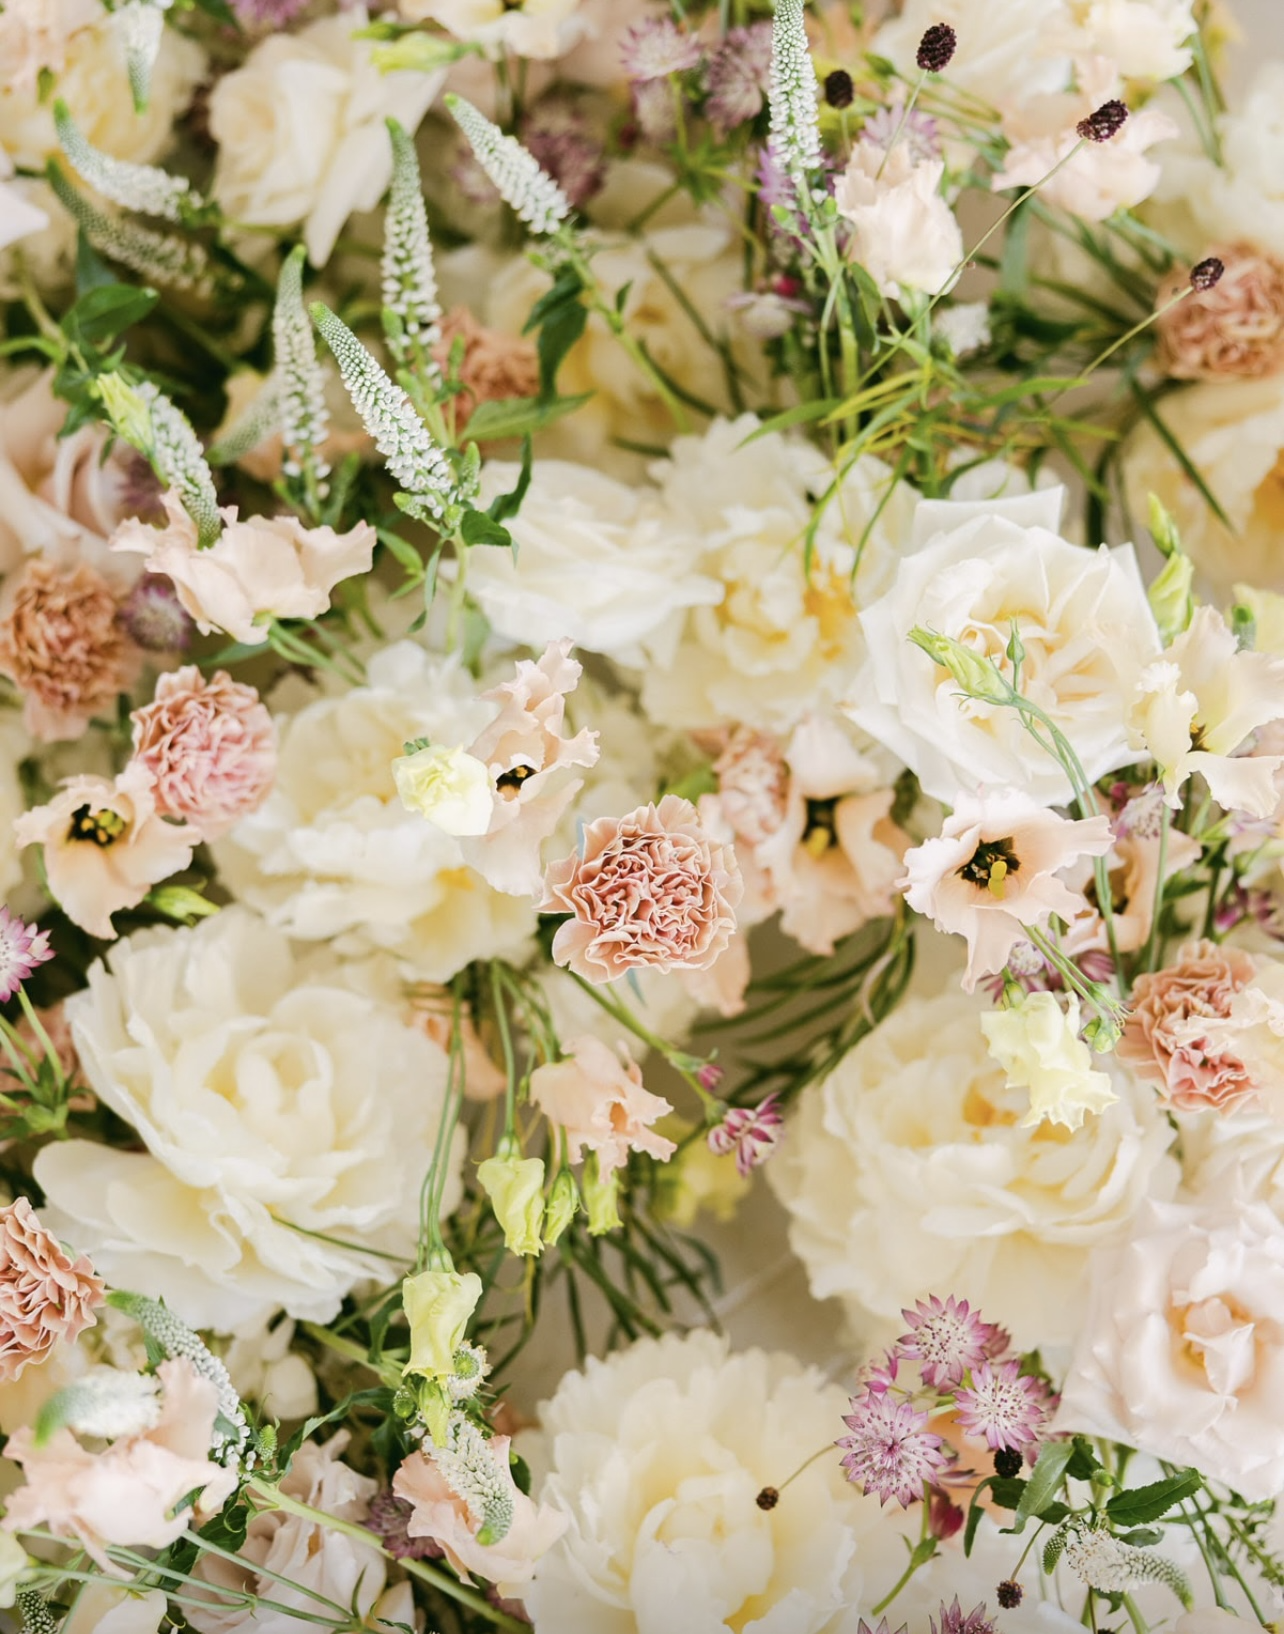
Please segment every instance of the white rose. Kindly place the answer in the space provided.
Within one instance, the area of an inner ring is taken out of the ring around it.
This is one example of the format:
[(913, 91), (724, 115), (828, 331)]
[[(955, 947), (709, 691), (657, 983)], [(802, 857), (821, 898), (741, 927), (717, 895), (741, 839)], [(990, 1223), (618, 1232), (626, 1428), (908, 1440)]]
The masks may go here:
[(1049, 805), (1069, 799), (1070, 785), (1059, 764), (1023, 727), (1015, 710), (960, 697), (955, 678), (907, 638), (916, 625), (953, 638), (1012, 673), (1005, 655), (1014, 622), (1025, 644), (1021, 691), (1049, 715), (1074, 747), (1090, 782), (1139, 758), (1140, 751), (1130, 746), (1126, 719), (1135, 683), (1144, 665), (1160, 655), (1159, 639), (1131, 545), (1087, 552), (1057, 535), (1065, 491), (1053, 488), (1009, 500), (980, 503), (921, 501), (915, 516), (914, 532), (889, 592), (860, 615), (870, 657), (852, 689), (849, 716), (910, 766), (929, 795), (951, 803), (960, 789), (1008, 786)]
[(987, 1050), (979, 1022), (983, 1006), (952, 990), (932, 999), (909, 999), (850, 1052), (824, 1083), (808, 1091), (766, 1173), (791, 1216), (790, 1243), (806, 1266), (815, 1297), (840, 1296), (853, 1318), (867, 1312), (892, 1321), (917, 1298), (946, 1291), (965, 1298), (1011, 1331), (1018, 1346), (1060, 1344), (1072, 1339), (1087, 1290), (1086, 1269), (1090, 1248), (1123, 1233), (1145, 1192), (1171, 1194), (1177, 1166), (1164, 1155), (1173, 1138), (1147, 1090), (1119, 1081), (1120, 1100), (1074, 1133), (1048, 1125), (1022, 1126), (1029, 1096), (1011, 1087)]
[(1092, 1298), (1053, 1428), (1107, 1437), (1180, 1465), (1193, 1465), (1254, 1501), (1272, 1499), (1284, 1486), (1284, 1430), (1277, 1407), (1284, 1384), (1284, 1343), (1278, 1315), (1284, 1307), (1284, 1226), (1270, 1209), (1257, 1204), (1203, 1209), (1151, 1201), (1139, 1214), (1129, 1239), (1094, 1256), (1091, 1268)]
[[(50, 1201), (45, 1223), (85, 1249), (109, 1282), (163, 1298), (192, 1325), (225, 1331), (279, 1306), (295, 1317), (329, 1321), (344, 1295), (362, 1278), (390, 1275), (387, 1256), (413, 1258), (420, 1186), (432, 1152), (444, 1098), (447, 1056), (392, 1008), (352, 989), (333, 960), (299, 966), (285, 937), (243, 908), (230, 907), (190, 929), (145, 931), (123, 940), (89, 974), (89, 987), (67, 1001), (67, 1012), (87, 1082), (102, 1102), (136, 1130), (145, 1150), (125, 1152), (80, 1139), (47, 1146), (37, 1160), (38, 1178)], [(457, 1138), (445, 1207), (458, 1200), (462, 1137)]]
[(400, 0), (400, 13), (411, 21), (434, 21), (457, 38), (482, 45), (489, 56), (500, 57), (510, 53), (521, 58), (542, 60), (558, 57), (579, 42), (587, 33), (587, 22), (580, 16), (581, 0), (489, 0)]
[(467, 673), (451, 661), (432, 658), (421, 646), (406, 640), (378, 652), (368, 661), (366, 685), (310, 702), (291, 715), (280, 716), (277, 779), (268, 800), (214, 847), (221, 877), (230, 891), (298, 939), (335, 942), (344, 955), (383, 949), (395, 954), (407, 973), (421, 980), (445, 981), (473, 959), (517, 954), (535, 927), (531, 902), (494, 891), (464, 863), (459, 841), (401, 804), (391, 768), (406, 742), (421, 736), (443, 743), (470, 743), (493, 717), (495, 705), (478, 701)]
[(1063, 89), (1069, 81), (1070, 65), (1067, 55), (1052, 48), (1053, 25), (1065, 14), (1062, 0), (907, 0), (900, 14), (883, 24), (874, 39), (873, 50), (891, 59), (906, 76), (917, 77), (916, 53), (923, 34), (933, 23), (948, 23), (956, 30), (958, 48), (946, 71), (947, 82), (973, 94), (1004, 113), (1028, 99), (1035, 99)]
[(863, 141), (854, 143), (848, 165), (836, 184), (834, 196), (839, 212), (853, 227), (852, 252), (884, 294), (897, 296), (916, 291), (934, 295), (943, 291), (965, 257), (961, 232), (949, 205), (940, 193), (945, 161), (936, 158), (915, 162), (910, 143), (904, 140), (889, 150), (877, 144)]
[(360, 6), (315, 21), (292, 33), (274, 33), (255, 47), (243, 65), (220, 79), (210, 99), (210, 131), (220, 146), (212, 193), (232, 219), (256, 226), (291, 227), (300, 223), (312, 264), (324, 265), (349, 214), (376, 206), (391, 177), (392, 155), (385, 119), (391, 115), (413, 133), (444, 81), (444, 70), (431, 74), (403, 71), (383, 74), (373, 65), (372, 42), (354, 37), (368, 22)]

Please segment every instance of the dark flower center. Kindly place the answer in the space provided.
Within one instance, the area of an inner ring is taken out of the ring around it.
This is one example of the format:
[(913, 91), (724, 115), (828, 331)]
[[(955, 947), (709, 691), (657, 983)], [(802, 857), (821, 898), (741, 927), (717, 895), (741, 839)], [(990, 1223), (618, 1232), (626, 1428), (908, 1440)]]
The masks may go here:
[(124, 832), (127, 825), (125, 819), (115, 812), (106, 808), (94, 811), (86, 804), (77, 809), (73, 814), (68, 832), (69, 840), (88, 841), (102, 848), (110, 847)]
[(498, 791), (519, 790), (521, 785), (536, 772), (536, 767), (525, 764), (519, 764), (496, 777), (496, 787)]
[(1020, 859), (1015, 851), (1012, 836), (980, 843), (969, 861), (956, 871), (959, 876), (968, 882), (990, 890), (997, 896), (1002, 896), (1006, 876), (1020, 872)]
[(837, 797), (825, 799), (808, 799), (805, 804), (805, 824), (801, 840), (802, 845), (811, 855), (818, 857), (837, 843), (836, 818)]

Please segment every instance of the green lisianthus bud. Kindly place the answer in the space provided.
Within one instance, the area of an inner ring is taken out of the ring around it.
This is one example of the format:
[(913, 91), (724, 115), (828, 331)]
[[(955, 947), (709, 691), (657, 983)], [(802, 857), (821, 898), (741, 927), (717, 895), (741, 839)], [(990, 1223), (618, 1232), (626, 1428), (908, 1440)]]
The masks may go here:
[(1010, 703), (1014, 696), (1013, 690), (992, 661), (975, 653), (954, 638), (916, 626), (909, 633), (909, 638), (938, 664), (947, 669), (968, 696), (992, 704)]
[(504, 1231), (506, 1245), (510, 1252), (519, 1255), (538, 1255), (542, 1249), (541, 1229), (544, 1213), (544, 1162), (538, 1158), (525, 1158), (515, 1154), (492, 1156), (478, 1166), (478, 1180), (489, 1197), (496, 1217)]

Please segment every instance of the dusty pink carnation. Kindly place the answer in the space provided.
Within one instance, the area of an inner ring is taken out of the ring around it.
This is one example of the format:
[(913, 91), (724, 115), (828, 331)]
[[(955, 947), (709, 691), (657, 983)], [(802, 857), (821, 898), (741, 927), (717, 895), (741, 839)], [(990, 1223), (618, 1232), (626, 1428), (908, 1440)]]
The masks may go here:
[(622, 818), (601, 818), (585, 827), (580, 852), (548, 867), (541, 910), (574, 916), (557, 930), (552, 949), (555, 961), (585, 979), (599, 983), (617, 978), (632, 968), (707, 969), (727, 947), (736, 928), (735, 910), (744, 890), (733, 848), (711, 841), (693, 804), (677, 795), (667, 795), (656, 805), (643, 806)]
[(723, 814), (738, 838), (756, 846), (769, 839), (781, 829), (786, 819), (789, 772), (781, 746), (776, 738), (738, 724), (729, 733), (713, 768), (718, 780), (718, 793)]
[(484, 327), (465, 306), (455, 306), (441, 319), (441, 338), (433, 353), (444, 372), (457, 341), (463, 349), (458, 366), (458, 380), (462, 389), (456, 401), (461, 432), (480, 404), (512, 398), (534, 396), (539, 389), (539, 367), (534, 344), (525, 338)]
[(271, 716), (254, 688), (234, 681), (221, 670), (206, 681), (194, 664), (159, 677), (152, 703), (132, 712), (134, 760), (150, 773), (158, 813), (187, 821), (207, 840), (221, 837), (242, 817), (258, 808), (270, 790), (276, 770), (276, 740)]
[(128, 687), (137, 675), (142, 657), (118, 621), (118, 600), (106, 579), (84, 563), (63, 569), (42, 558), (32, 558), (8, 582), (0, 599), (0, 669), (24, 694), (24, 722), (34, 736), (45, 742), (77, 738), (95, 714), (112, 712), (117, 694)]
[[(1158, 319), (1161, 361), (1167, 372), (1176, 378), (1209, 380), (1260, 377), (1284, 368), (1284, 264), (1249, 245), (1218, 248), (1214, 253), (1224, 266), (1223, 276), (1210, 288), (1194, 290)], [(1156, 304), (1161, 308), (1189, 285), (1189, 273), (1176, 273), (1157, 291)]]
[(1208, 1037), (1203, 1024), (1209, 1020), (1225, 1021), (1230, 1015), (1233, 995), (1252, 981), (1256, 962), (1241, 950), (1202, 940), (1181, 947), (1176, 962), (1157, 973), (1140, 975), (1133, 988), (1132, 1013), (1116, 1051), (1121, 1059), (1130, 1064), (1140, 1077), (1159, 1086), (1169, 1104), (1182, 1111), (1226, 1110), (1255, 1093), (1256, 1085), (1240, 1057)]
[(27, 1199), (19, 1196), (13, 1204), (0, 1209), (0, 1384), (14, 1381), (30, 1363), (43, 1361), (55, 1344), (74, 1340), (83, 1329), (95, 1325), (94, 1310), (103, 1303), (104, 1290), (87, 1257), (72, 1260), (40, 1223)]

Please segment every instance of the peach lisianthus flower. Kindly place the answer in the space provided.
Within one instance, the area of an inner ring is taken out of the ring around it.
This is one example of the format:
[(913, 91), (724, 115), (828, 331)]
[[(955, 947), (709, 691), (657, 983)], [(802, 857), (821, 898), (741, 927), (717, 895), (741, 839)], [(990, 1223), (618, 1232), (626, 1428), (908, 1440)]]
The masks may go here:
[(162, 1400), (156, 1424), (121, 1437), (101, 1452), (87, 1451), (69, 1429), (61, 1428), (38, 1447), (33, 1428), (20, 1427), (6, 1445), (6, 1456), (22, 1466), (28, 1483), (10, 1496), (2, 1526), (17, 1533), (43, 1524), (60, 1537), (77, 1540), (105, 1572), (114, 1570), (106, 1551), (111, 1546), (162, 1548), (179, 1536), (193, 1518), (189, 1509), (176, 1507), (194, 1492), (198, 1517), (215, 1513), (236, 1486), (237, 1472), (213, 1462), (208, 1455), (218, 1406), (217, 1386), (199, 1376), (186, 1358), (159, 1364)]
[[(1115, 947), (1121, 952), (1134, 952), (1143, 947), (1150, 935), (1161, 864), (1167, 881), (1193, 865), (1203, 855), (1200, 843), (1173, 826), (1162, 836), (1163, 791), (1152, 788), (1128, 801), (1113, 822), (1113, 843), (1105, 858), (1110, 887)], [(1084, 911), (1069, 925), (1060, 945), (1072, 959), (1090, 951), (1109, 953), (1109, 933), (1097, 906), (1084, 898)], [(1085, 858), (1064, 876), (1073, 889), (1086, 891), (1092, 878), (1091, 859)]]
[(1249, 244), (1214, 247), (1209, 253), (1223, 263), (1223, 275), (1211, 288), (1195, 290), (1169, 306), (1189, 284), (1188, 274), (1176, 271), (1156, 292), (1161, 364), (1173, 378), (1212, 380), (1253, 378), (1278, 372), (1284, 365), (1284, 262)]
[(160, 815), (186, 821), (206, 839), (220, 838), (242, 817), (258, 808), (273, 784), (276, 766), (276, 738), (271, 716), (254, 688), (234, 681), (225, 671), (218, 671), (207, 681), (195, 665), (158, 677), (153, 702), (132, 713), (134, 759), (152, 777), (154, 798)]
[(960, 795), (953, 812), (944, 822), (941, 834), (905, 854), (906, 876), (898, 882), (912, 908), (932, 919), (939, 930), (965, 936), (969, 957), (962, 985), (971, 992), (978, 978), (1002, 970), (1014, 946), (1026, 938), (1027, 927), (1042, 927), (1053, 913), (1068, 921), (1084, 910), (1084, 900), (1057, 875), (1082, 857), (1104, 856), (1113, 841), (1107, 817), (1069, 820), (1013, 791), (981, 796)]
[(1257, 1086), (1230, 1039), (1210, 1040), (1206, 1023), (1211, 1019), (1223, 1021), (1230, 1016), (1233, 996), (1252, 981), (1257, 967), (1253, 958), (1241, 950), (1201, 940), (1183, 945), (1174, 962), (1160, 971), (1139, 975), (1133, 989), (1131, 1014), (1116, 1052), (1143, 1079), (1159, 1086), (1165, 1100), (1180, 1111), (1227, 1110), (1254, 1094)]
[(19, 848), (41, 843), (49, 889), (72, 920), (95, 937), (114, 939), (111, 914), (138, 904), (152, 886), (187, 866), (200, 835), (188, 825), (169, 823), (158, 813), (151, 778), (144, 766), (133, 763), (112, 781), (92, 775), (70, 778), (48, 804), (28, 811), (14, 821), (14, 834)]
[(677, 1150), (673, 1142), (655, 1133), (650, 1126), (674, 1109), (666, 1100), (643, 1089), (641, 1070), (622, 1050), (618, 1055), (596, 1038), (586, 1035), (566, 1041), (567, 1059), (538, 1066), (530, 1077), (530, 1100), (566, 1133), (571, 1162), (579, 1162), (585, 1148), (596, 1153), (600, 1171), (604, 1174), (624, 1166), (630, 1150), (642, 1151), (664, 1162)]
[(18, 1378), (29, 1364), (43, 1361), (57, 1343), (73, 1341), (79, 1333), (96, 1322), (94, 1311), (104, 1300), (103, 1285), (85, 1256), (73, 1260), (40, 1222), (26, 1197), (18, 1197), (13, 1204), (0, 1209), (0, 1383), (7, 1384)]
[(541, 911), (573, 915), (554, 935), (553, 959), (585, 979), (601, 984), (634, 968), (707, 969), (727, 947), (736, 928), (735, 911), (744, 889), (733, 849), (712, 839), (702, 826), (695, 806), (678, 795), (667, 795), (658, 803), (641, 807), (622, 818), (603, 817), (585, 827), (580, 852), (548, 867)]
[(149, 572), (167, 575), (175, 585), (181, 603), (205, 633), (217, 628), (250, 645), (267, 642), (266, 619), (273, 617), (314, 618), (329, 608), (331, 591), (341, 580), (370, 570), (376, 537), (375, 530), (363, 521), (343, 535), (328, 527), (306, 528), (294, 517), (253, 517), (239, 522), (236, 506), (223, 510), (224, 532), (210, 548), (198, 548), (196, 527), (171, 490), (162, 497), (169, 524), (160, 530), (131, 519), (118, 528), (111, 541), (112, 549), (145, 555)]

